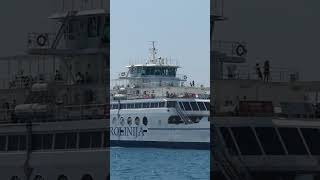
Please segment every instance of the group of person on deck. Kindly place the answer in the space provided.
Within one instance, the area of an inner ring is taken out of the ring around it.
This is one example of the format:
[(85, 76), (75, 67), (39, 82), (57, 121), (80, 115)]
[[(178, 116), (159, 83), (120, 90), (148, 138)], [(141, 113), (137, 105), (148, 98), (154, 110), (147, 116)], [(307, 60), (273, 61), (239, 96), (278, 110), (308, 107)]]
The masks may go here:
[(262, 73), (259, 63), (256, 64), (256, 72), (259, 79), (264, 81), (267, 82), (269, 81), (270, 73), (270, 65), (268, 60), (267, 59), (264, 63), (263, 70), (264, 68), (264, 72)]

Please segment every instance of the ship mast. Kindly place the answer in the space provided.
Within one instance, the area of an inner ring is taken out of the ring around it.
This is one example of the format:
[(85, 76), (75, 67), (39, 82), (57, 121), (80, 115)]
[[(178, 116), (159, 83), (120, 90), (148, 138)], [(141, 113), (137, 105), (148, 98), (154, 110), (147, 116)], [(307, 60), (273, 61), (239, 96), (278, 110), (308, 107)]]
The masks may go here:
[(152, 56), (150, 60), (150, 63), (155, 64), (156, 64), (157, 59), (156, 61), (157, 48), (156, 50), (155, 46), (155, 42), (157, 41), (151, 41), (152, 45), (152, 48), (149, 50), (151, 50), (151, 54)]

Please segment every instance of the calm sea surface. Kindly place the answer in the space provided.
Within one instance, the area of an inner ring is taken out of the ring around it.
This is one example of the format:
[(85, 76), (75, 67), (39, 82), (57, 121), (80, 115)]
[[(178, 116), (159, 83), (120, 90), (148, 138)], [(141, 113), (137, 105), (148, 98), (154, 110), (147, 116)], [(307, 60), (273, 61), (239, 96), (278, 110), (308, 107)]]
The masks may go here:
[(187, 150), (165, 149), (139, 148), (118, 148), (114, 147), (116, 148), (111, 148), (111, 180), (181, 180), (209, 180), (210, 162), (210, 151), (206, 150)]

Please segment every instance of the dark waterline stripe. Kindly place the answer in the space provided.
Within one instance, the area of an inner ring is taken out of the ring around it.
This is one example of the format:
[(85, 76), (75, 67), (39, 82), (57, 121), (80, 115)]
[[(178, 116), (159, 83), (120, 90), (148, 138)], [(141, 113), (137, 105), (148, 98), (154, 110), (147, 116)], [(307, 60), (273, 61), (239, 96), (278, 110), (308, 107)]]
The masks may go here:
[(172, 142), (152, 141), (126, 141), (120, 140), (122, 141), (116, 140), (110, 140), (110, 146), (113, 147), (117, 147), (115, 146), (122, 147), (126, 147), (145, 148), (158, 148), (177, 149), (189, 149), (206, 150), (210, 150), (210, 143), (208, 142)]

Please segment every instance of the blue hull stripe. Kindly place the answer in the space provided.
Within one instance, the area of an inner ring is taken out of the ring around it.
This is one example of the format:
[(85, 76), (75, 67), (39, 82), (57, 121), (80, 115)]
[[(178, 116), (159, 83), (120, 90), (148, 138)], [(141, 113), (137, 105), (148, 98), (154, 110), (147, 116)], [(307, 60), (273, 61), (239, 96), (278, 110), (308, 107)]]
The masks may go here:
[(159, 148), (178, 149), (193, 149), (206, 150), (210, 150), (210, 143), (204, 142), (171, 142), (151, 141), (126, 141), (120, 140), (122, 141), (114, 140), (110, 140), (110, 146), (113, 147), (129, 147), (148, 148)]

